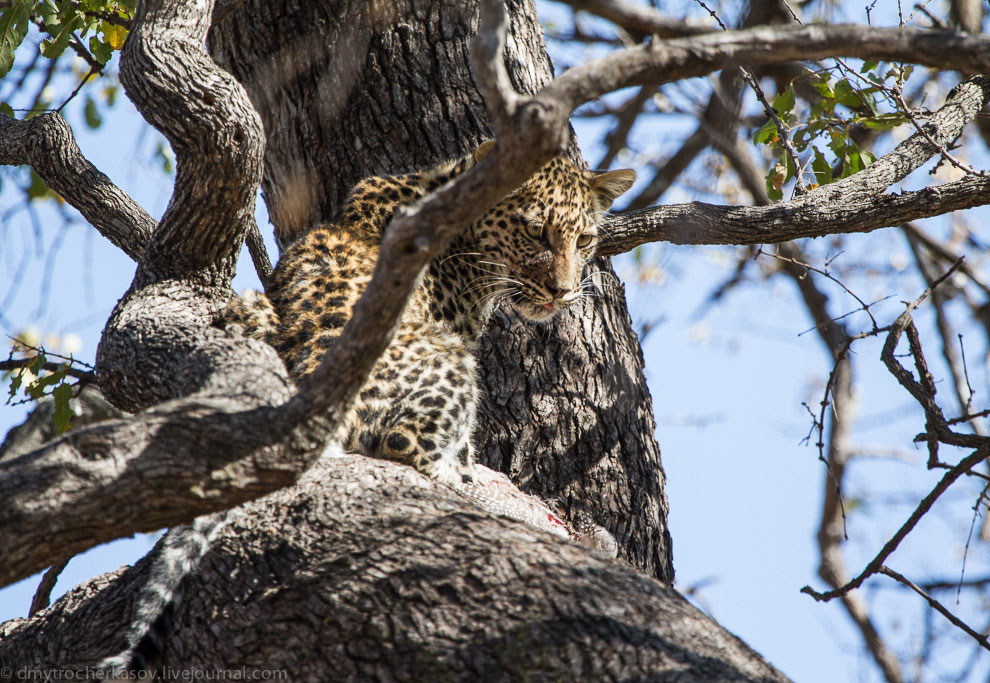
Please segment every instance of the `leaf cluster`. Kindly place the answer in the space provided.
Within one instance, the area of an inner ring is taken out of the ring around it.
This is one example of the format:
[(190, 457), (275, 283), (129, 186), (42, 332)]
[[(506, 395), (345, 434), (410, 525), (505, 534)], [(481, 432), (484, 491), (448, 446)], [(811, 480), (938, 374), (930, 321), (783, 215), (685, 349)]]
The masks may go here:
[[(774, 98), (773, 108), (805, 165), (809, 165), (815, 177), (814, 186), (828, 184), (861, 171), (876, 161), (876, 155), (856, 141), (852, 133), (858, 129), (885, 131), (909, 121), (904, 112), (885, 110), (882, 105), (891, 88), (887, 82), (895, 78), (899, 83), (911, 75), (911, 66), (889, 68), (885, 74), (879, 62), (864, 62), (858, 74), (842, 69), (804, 70), (807, 83), (817, 96), (813, 102), (808, 102), (802, 120), (793, 83)], [(753, 144), (768, 146), (777, 159), (766, 176), (766, 187), (771, 200), (781, 200), (783, 185), (797, 175), (798, 171), (784, 149), (776, 123), (769, 119), (753, 133)]]
[(45, 35), (40, 46), (41, 55), (49, 59), (58, 59), (73, 40), (80, 45), (87, 45), (92, 57), (100, 66), (110, 62), (113, 52), (121, 49), (127, 34), (127, 28), (136, 8), (136, 0), (16, 0), (11, 0), (0, 13), (0, 77), (5, 76), (13, 66), (17, 47), (22, 43), (28, 32), (29, 25), (34, 22)]
[(0, 380), (9, 380), (6, 405), (14, 405), (29, 401), (38, 401), (48, 396), (53, 400), (52, 422), (57, 433), (62, 433), (71, 428), (75, 415), (69, 402), (75, 395), (78, 382), (73, 381), (72, 371), (86, 364), (72, 358), (49, 353), (43, 348), (33, 346), (24, 342), (15, 340), (8, 356), (8, 361), (16, 362), (17, 367), (8, 370), (0, 371)]

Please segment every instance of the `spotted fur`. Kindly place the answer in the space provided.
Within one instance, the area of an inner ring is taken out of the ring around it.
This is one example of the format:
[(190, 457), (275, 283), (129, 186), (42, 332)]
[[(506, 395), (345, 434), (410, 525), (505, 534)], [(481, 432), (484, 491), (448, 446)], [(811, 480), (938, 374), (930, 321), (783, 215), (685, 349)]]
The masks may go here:
[[(340, 439), (347, 450), (411, 464), (425, 474), (455, 486), (486, 508), (615, 555), (615, 542), (605, 529), (586, 521), (569, 527), (543, 504), (519, 492), (504, 475), (487, 471), (474, 481), (472, 434), (478, 397), (474, 353), (478, 337), (489, 315), (499, 305), (508, 305), (530, 320), (544, 321), (581, 298), (585, 282), (581, 274), (595, 250), (600, 219), (614, 198), (630, 187), (636, 175), (628, 170), (591, 174), (558, 157), (471, 226), (430, 267), (403, 316), (396, 337), (378, 361), (341, 428)], [(265, 295), (253, 291), (231, 300), (223, 322), (274, 345), (295, 378), (310, 374), (339, 336), (355, 303), (370, 281), (383, 231), (399, 207), (422, 198), (467, 169), (491, 150), (488, 142), (472, 157), (401, 177), (365, 179), (355, 187), (337, 223), (315, 227), (283, 253)], [(191, 525), (168, 532), (160, 544), (127, 635), (127, 649), (97, 666), (123, 679), (143, 669), (161, 653), (170, 622), (182, 599), (182, 583), (208, 551), (211, 541), (234, 511), (199, 519)]]
[[(473, 464), (472, 436), (478, 395), (474, 355), (477, 339), (491, 311), (507, 304), (532, 321), (545, 321), (580, 298), (584, 290), (583, 269), (596, 250), (599, 221), (615, 197), (630, 187), (636, 176), (631, 170), (596, 173), (585, 171), (558, 157), (467, 229), (428, 270), (401, 320), (395, 339), (376, 364), (338, 434), (346, 450), (410, 464), (427, 475), (453, 485), (470, 481)], [(492, 145), (486, 142), (473, 156), (426, 171), (395, 177), (369, 177), (353, 189), (337, 223), (317, 226), (284, 252), (267, 290), (268, 303), (258, 293), (232, 303), (231, 315), (253, 334), (273, 344), (297, 379), (313, 371), (328, 348), (333, 346), (372, 275), (382, 233), (400, 206), (413, 203), (454, 178), (487, 154)]]

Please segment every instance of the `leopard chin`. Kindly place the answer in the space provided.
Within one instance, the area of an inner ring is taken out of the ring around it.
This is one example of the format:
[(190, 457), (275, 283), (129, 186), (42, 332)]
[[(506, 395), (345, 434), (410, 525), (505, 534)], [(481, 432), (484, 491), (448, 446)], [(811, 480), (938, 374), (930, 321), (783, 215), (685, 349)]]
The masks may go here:
[(513, 308), (525, 319), (534, 322), (545, 322), (556, 316), (559, 312), (568, 307), (567, 303), (560, 302), (550, 303), (535, 303), (525, 299), (513, 302)]

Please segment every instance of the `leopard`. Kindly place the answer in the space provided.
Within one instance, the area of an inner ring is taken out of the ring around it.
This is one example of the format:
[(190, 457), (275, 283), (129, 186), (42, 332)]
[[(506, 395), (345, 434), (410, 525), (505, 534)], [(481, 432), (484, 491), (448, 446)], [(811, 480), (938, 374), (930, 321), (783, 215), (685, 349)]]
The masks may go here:
[[(584, 269), (596, 252), (602, 218), (615, 199), (631, 187), (637, 174), (629, 169), (600, 172), (585, 170), (561, 155), (549, 162), (454, 239), (444, 254), (431, 262), (402, 317), (394, 338), (374, 367), (345, 418), (337, 436), (346, 451), (403, 463), (438, 481), (455, 486), (472, 481), (474, 465), (473, 433), (479, 398), (476, 353), (479, 338), (493, 312), (505, 305), (529, 321), (543, 323), (578, 301), (594, 286)], [(369, 177), (355, 185), (335, 222), (315, 226), (283, 252), (264, 295), (255, 292), (232, 300), (228, 320), (241, 320), (248, 332), (275, 347), (295, 380), (310, 374), (340, 336), (352, 309), (372, 277), (384, 231), (400, 208), (415, 203), (482, 161), (493, 149), (494, 141), (486, 141), (468, 156), (425, 170), (392, 177)]]
[[(614, 556), (618, 549), (610, 533), (587, 520), (560, 521), (543, 503), (520, 499), (507, 476), (474, 466), (473, 434), (479, 399), (476, 352), (487, 321), (501, 307), (510, 307), (526, 320), (543, 324), (581, 299), (595, 284), (584, 270), (596, 253), (603, 217), (615, 199), (631, 187), (637, 175), (631, 169), (591, 172), (559, 155), (457, 236), (443, 254), (430, 263), (402, 315), (394, 338), (378, 360), (340, 424), (336, 439), (345, 451), (407, 464), (429, 477), (459, 490), (489, 511), (509, 516)], [(232, 297), (218, 324), (232, 334), (245, 334), (274, 346), (295, 381), (312, 373), (340, 337), (353, 308), (371, 280), (385, 231), (399, 209), (421, 200), (485, 159), (495, 144), (489, 140), (463, 158), (399, 176), (365, 178), (352, 189), (336, 221), (315, 226), (284, 250), (263, 294), (254, 290)], [(172, 620), (183, 602), (183, 582), (203, 559), (219, 533), (240, 513), (237, 508), (201, 518), (168, 532), (154, 549), (147, 582), (135, 603), (124, 650), (101, 661), (97, 668), (122, 681), (143, 670), (162, 653)]]

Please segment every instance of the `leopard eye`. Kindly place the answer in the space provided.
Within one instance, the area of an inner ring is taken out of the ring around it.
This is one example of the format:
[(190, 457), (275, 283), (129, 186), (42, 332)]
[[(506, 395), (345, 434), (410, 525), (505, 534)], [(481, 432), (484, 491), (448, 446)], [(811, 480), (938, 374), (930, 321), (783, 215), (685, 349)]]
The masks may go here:
[(543, 224), (535, 221), (526, 221), (524, 228), (525, 234), (530, 238), (534, 240), (539, 240), (543, 232)]
[(582, 234), (577, 238), (576, 242), (577, 248), (584, 248), (590, 245), (593, 240), (594, 236), (591, 234)]

